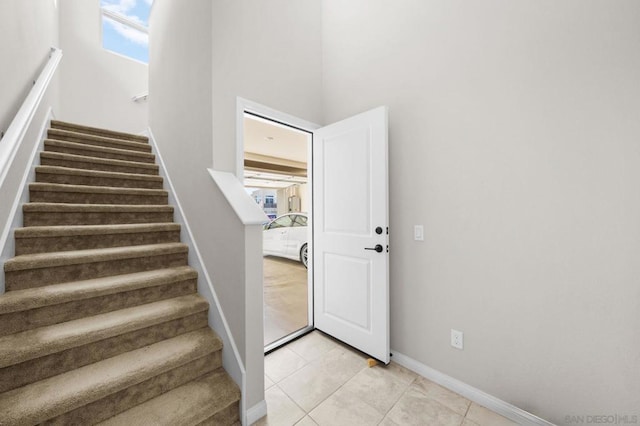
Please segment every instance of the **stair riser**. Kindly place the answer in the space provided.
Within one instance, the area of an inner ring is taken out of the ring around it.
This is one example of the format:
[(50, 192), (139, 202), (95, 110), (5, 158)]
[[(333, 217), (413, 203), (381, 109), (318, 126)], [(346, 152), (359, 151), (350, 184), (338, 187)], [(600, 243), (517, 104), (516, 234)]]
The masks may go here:
[(96, 362), (167, 339), (208, 326), (208, 317), (206, 311), (174, 320), (89, 344), (0, 369), (0, 393), (60, 374)]
[(51, 123), (51, 128), (56, 129), (75, 132), (90, 135), (110, 138), (133, 141), (137, 142), (148, 143), (148, 138), (144, 137), (117, 132), (112, 132), (107, 130), (97, 129), (78, 128), (74, 126), (71, 126), (59, 123)]
[(24, 212), (23, 217), (23, 222), (25, 227), (34, 226), (53, 226), (76, 225), (126, 224), (151, 223), (164, 223), (173, 222), (173, 212)]
[(118, 143), (118, 141), (110, 141), (106, 140), (102, 141), (96, 141), (85, 137), (72, 135), (60, 135), (50, 131), (48, 134), (48, 139), (53, 140), (63, 141), (86, 144), (87, 145), (97, 146), (111, 148), (124, 149), (141, 152), (151, 152), (151, 146), (147, 144), (143, 144), (135, 145), (130, 142), (134, 141), (127, 141), (124, 143)]
[(155, 163), (155, 159), (153, 155), (136, 155), (135, 152), (114, 152), (86, 149), (81, 146), (75, 147), (63, 146), (59, 146), (45, 142), (45, 151), (50, 152), (64, 153), (83, 156), (129, 161), (145, 163)]
[(56, 174), (36, 171), (36, 182), (80, 185), (130, 188), (153, 189), (163, 189), (163, 180), (138, 180), (134, 179), (93, 176), (84, 176), (72, 175)]
[(219, 351), (195, 360), (189, 363), (160, 375), (99, 400), (42, 423), (44, 425), (89, 425), (105, 420), (117, 414), (142, 403), (159, 395), (184, 384), (216, 369), (221, 365), (221, 355)]
[(15, 238), (15, 247), (16, 255), (55, 252), (90, 249), (131, 246), (177, 242), (180, 242), (180, 230), (174, 231), (148, 232), (86, 235), (52, 237), (22, 238)]
[(8, 291), (40, 287), (45, 285), (117, 275), (187, 265), (187, 252), (181, 252), (172, 254), (152, 255), (147, 257), (122, 259), (70, 265), (13, 271), (5, 271), (6, 288)]
[(220, 411), (206, 420), (195, 426), (208, 426), (231, 425), (235, 425), (239, 420), (239, 402), (235, 402)]
[(163, 285), (155, 286), (117, 293), (94, 298), (75, 301), (23, 311), (8, 313), (0, 316), (0, 336), (16, 333), (31, 329), (55, 324), (127, 308), (195, 293), (197, 284), (197, 279), (182, 280)]
[(96, 163), (88, 161), (83, 161), (79, 159), (65, 159), (49, 158), (45, 156), (41, 156), (41, 165), (66, 167), (89, 170), (139, 174), (158, 175), (160, 170), (156, 167), (152, 168), (140, 167), (133, 165), (117, 165)]
[(116, 193), (94, 193), (74, 192), (42, 191), (30, 189), (30, 202), (39, 202), (77, 204), (115, 204), (138, 205), (164, 205), (168, 204), (168, 198), (167, 194), (159, 195), (126, 194)]

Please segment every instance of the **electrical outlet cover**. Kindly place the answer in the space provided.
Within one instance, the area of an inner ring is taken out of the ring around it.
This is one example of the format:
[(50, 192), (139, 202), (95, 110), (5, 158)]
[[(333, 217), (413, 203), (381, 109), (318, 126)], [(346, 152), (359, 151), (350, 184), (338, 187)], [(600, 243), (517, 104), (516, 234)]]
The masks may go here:
[(463, 349), (463, 332), (458, 330), (452, 329), (451, 330), (451, 346), (458, 349)]

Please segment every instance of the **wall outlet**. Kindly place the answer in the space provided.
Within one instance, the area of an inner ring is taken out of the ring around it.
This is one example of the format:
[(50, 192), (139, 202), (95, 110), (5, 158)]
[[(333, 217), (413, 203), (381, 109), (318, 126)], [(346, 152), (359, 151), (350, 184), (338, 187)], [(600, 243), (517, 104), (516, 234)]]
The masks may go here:
[(451, 346), (458, 349), (462, 350), (463, 348), (463, 333), (464, 332), (453, 329), (451, 329)]
[(414, 225), (414, 240), (417, 241), (424, 241), (424, 229), (423, 225)]

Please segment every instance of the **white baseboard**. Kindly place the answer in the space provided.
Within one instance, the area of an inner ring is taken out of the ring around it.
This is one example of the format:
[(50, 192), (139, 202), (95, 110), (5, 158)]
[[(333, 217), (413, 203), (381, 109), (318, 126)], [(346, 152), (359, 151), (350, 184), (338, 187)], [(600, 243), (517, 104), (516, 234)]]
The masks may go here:
[(256, 422), (267, 414), (267, 405), (265, 400), (262, 401), (247, 410), (246, 417), (247, 423), (246, 421), (247, 426), (251, 425)]
[(547, 421), (504, 401), (445, 374), (392, 349), (392, 360), (398, 364), (417, 373), (426, 378), (472, 401), (521, 425), (544, 426), (554, 426), (554, 424)]

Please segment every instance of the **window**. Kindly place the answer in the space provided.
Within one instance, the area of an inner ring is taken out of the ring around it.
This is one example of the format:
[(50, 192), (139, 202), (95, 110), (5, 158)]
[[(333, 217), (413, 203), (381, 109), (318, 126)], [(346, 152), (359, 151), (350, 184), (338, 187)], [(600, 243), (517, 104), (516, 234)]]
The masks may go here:
[(275, 201), (275, 196), (271, 195), (266, 195), (265, 197), (264, 208), (277, 208), (277, 205)]
[(293, 226), (296, 227), (298, 226), (305, 227), (307, 226), (307, 216), (297, 215), (294, 222)]
[(289, 216), (284, 216), (271, 223), (269, 227), (269, 229), (273, 229), (283, 227), (291, 227), (293, 222), (292, 217), (288, 215)]
[(151, 7), (153, 0), (101, 0), (102, 24), (102, 44), (104, 49), (139, 61), (148, 64), (148, 24)]

